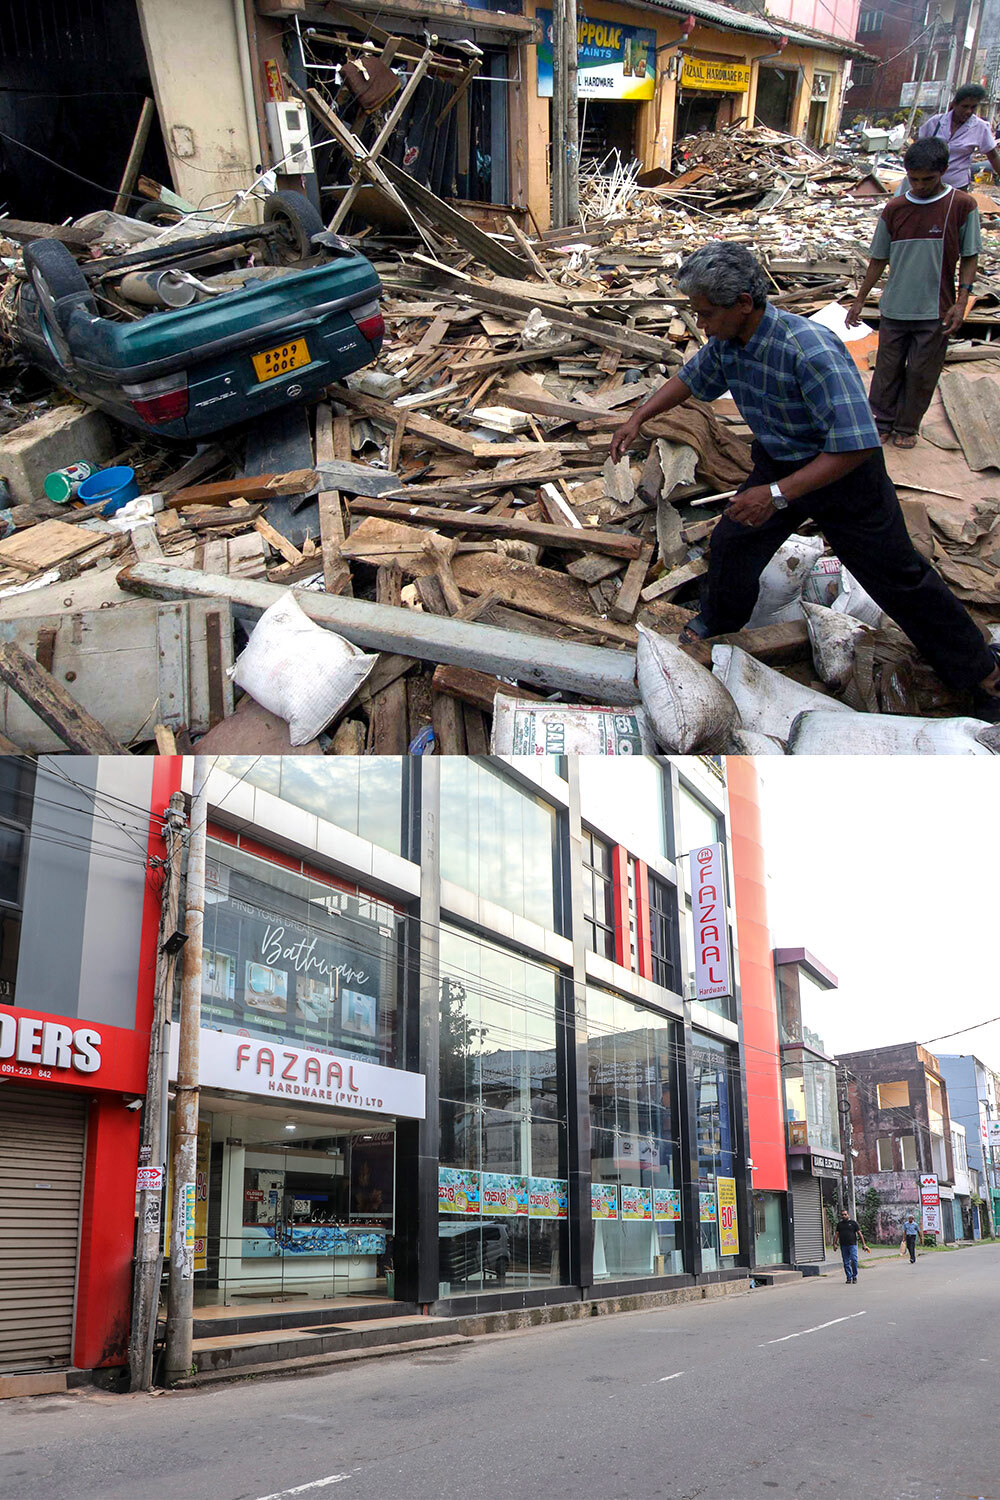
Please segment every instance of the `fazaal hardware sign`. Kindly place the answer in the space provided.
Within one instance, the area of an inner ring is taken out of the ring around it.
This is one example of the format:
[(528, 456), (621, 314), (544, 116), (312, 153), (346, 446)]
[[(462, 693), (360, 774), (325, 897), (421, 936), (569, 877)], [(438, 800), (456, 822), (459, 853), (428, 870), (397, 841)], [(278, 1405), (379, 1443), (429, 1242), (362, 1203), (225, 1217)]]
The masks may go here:
[(744, 93), (749, 89), (750, 68), (748, 64), (723, 62), (694, 57), (684, 57), (681, 80), (681, 89), (699, 90), (717, 93), (722, 92)]
[[(611, 21), (580, 18), (578, 25), (578, 95), (580, 99), (652, 100), (655, 92), (655, 31), (627, 26)], [(553, 13), (548, 10), (538, 10), (537, 17), (543, 26), (543, 39), (537, 46), (538, 97), (553, 97), (552, 42)]]

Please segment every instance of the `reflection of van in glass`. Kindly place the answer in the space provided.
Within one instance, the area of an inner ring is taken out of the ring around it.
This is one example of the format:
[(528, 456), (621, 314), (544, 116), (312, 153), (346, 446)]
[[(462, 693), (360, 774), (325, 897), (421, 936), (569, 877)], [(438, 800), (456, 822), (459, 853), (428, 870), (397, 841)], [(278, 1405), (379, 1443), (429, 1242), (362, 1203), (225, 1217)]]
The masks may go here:
[(485, 1222), (482, 1227), (483, 1239), (483, 1258), (485, 1269), (496, 1276), (501, 1286), (505, 1283), (507, 1273), (510, 1268), (510, 1235), (506, 1224)]

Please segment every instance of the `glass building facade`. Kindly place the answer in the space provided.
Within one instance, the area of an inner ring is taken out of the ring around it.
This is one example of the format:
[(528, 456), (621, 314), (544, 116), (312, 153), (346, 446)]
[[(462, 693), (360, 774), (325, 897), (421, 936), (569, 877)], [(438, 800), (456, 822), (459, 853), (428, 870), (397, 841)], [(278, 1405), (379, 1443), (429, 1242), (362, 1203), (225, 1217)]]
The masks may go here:
[[(360, 1116), (330, 1109), (322, 1121), (260, 1118), (232, 1093), (214, 1100), (208, 1238), (221, 1286), (344, 1288), (447, 1310), (525, 1306), (747, 1275), (752, 1252), (754, 1207), (749, 1179), (735, 994), (710, 1007), (692, 1001), (687, 848), (710, 840), (728, 847), (724, 780), (708, 763), (644, 757), (629, 768), (631, 797), (614, 796), (604, 768), (582, 760), (524, 764), (456, 758), (321, 763), (221, 760), (208, 855), (201, 1023), (214, 1032), (420, 1075), (426, 1080), (426, 1114)], [(310, 813), (312, 850), (293, 844)], [(351, 1258), (359, 1234), (368, 1248), (357, 1268)], [(252, 1253), (278, 1257), (274, 1266), (251, 1266)], [(318, 1258), (306, 1266), (300, 1242)], [(735, 918), (727, 896), (726, 935)]]

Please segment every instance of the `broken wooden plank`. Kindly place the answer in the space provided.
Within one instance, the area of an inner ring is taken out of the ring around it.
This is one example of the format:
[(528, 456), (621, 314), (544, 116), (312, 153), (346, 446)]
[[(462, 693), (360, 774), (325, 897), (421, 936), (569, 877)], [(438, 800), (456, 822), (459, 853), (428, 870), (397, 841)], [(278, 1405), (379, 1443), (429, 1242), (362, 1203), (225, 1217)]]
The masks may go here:
[(787, 666), (813, 660), (807, 626), (804, 620), (738, 631), (697, 641), (683, 647), (686, 652), (707, 667), (712, 666), (712, 647), (719, 645), (730, 645), (738, 647), (765, 664), (775, 667)]
[(447, 232), (463, 247), (500, 275), (518, 278), (524, 277), (529, 268), (525, 261), (487, 234), (464, 215), (447, 203), (389, 159), (379, 158), (379, 166), (399, 194), (437, 227)]
[(100, 723), (77, 703), (59, 681), (12, 641), (0, 643), (0, 679), (25, 702), (71, 752), (86, 755), (122, 755), (127, 753), (124, 747), (111, 737)]
[(617, 621), (624, 623), (631, 622), (638, 607), (641, 593), (651, 561), (653, 553), (653, 544), (646, 544), (638, 557), (629, 564), (616, 600), (611, 610), (612, 617)]
[(6, 238), (19, 243), (26, 243), (40, 239), (54, 239), (65, 245), (72, 251), (85, 254), (98, 237), (97, 230), (87, 230), (35, 221), (25, 221), (4, 216), (0, 218), (0, 238)]
[(221, 480), (198, 485), (184, 486), (166, 500), (167, 509), (179, 509), (189, 505), (222, 505), (236, 499), (267, 501), (277, 496), (298, 494), (316, 486), (319, 477), (315, 469), (302, 469), (279, 473), (267, 473)]
[[(536, 637), (526, 652), (523, 637), (504, 629), (304, 590), (295, 590), (297, 601), (310, 618), (366, 650), (387, 651), (447, 664), (471, 667), (522, 681), (545, 691), (569, 691), (596, 702), (629, 703), (637, 702), (634, 653)], [(229, 579), (156, 563), (139, 563), (118, 574), (119, 586), (130, 594), (163, 599), (206, 598), (230, 601), (237, 613), (254, 620), (286, 592), (280, 585), (244, 579)]]
[(687, 584), (707, 572), (708, 564), (705, 559), (697, 559), (692, 562), (673, 569), (641, 591), (641, 599), (647, 602), (676, 593)]
[[(451, 666), (439, 666), (434, 671), (432, 685), (435, 691), (448, 694), (483, 712), (492, 713), (495, 694), (499, 691), (509, 691), (509, 684), (502, 683), (497, 677), (478, 671)], [(519, 687), (517, 694), (519, 698), (544, 700), (541, 696)]]
[(970, 469), (978, 471), (988, 468), (1000, 468), (1000, 389), (992, 377), (988, 376), (972, 381), (956, 370), (945, 370), (939, 380), (939, 388), (948, 418), (960, 443)]
[(254, 530), (287, 562), (295, 567), (304, 562), (303, 553), (265, 519), (259, 517), (254, 523)]
[(362, 498), (351, 502), (351, 511), (406, 523), (418, 520), (442, 531), (454, 531), (528, 541), (540, 545), (582, 552), (596, 552), (629, 560), (639, 556), (643, 545), (640, 539), (618, 532), (609, 532), (587, 527), (575, 528), (525, 520), (516, 516), (506, 517), (460, 512), (424, 506), (417, 508), (398, 501)]
[[(471, 434), (416, 412), (408, 411), (407, 416), (407, 429), (410, 434), (420, 437), (443, 449), (473, 458), (480, 441)], [(330, 387), (330, 394), (333, 399), (348, 405), (365, 416), (382, 422), (393, 431), (400, 413), (391, 403), (345, 387)], [(386, 476), (394, 481), (379, 490), (380, 494), (394, 487), (399, 488), (398, 476)], [(348, 489), (349, 485), (341, 483), (339, 488)]]
[(74, 527), (58, 520), (46, 520), (0, 541), (0, 566), (12, 568), (23, 574), (37, 573), (60, 567), (72, 559), (102, 545), (107, 539), (105, 535), (83, 527)]

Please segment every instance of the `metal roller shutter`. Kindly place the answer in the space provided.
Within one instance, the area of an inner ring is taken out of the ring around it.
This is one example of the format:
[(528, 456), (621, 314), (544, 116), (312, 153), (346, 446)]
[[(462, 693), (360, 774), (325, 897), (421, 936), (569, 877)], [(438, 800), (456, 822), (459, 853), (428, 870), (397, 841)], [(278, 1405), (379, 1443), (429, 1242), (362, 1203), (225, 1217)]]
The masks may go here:
[(795, 1264), (807, 1264), (823, 1261), (825, 1257), (820, 1182), (810, 1175), (792, 1173), (789, 1177), (793, 1200)]
[(86, 1101), (66, 1093), (1, 1084), (0, 1089), (0, 1372), (71, 1365), (73, 1325), (86, 1131)]

